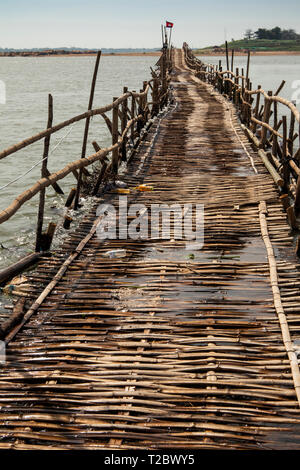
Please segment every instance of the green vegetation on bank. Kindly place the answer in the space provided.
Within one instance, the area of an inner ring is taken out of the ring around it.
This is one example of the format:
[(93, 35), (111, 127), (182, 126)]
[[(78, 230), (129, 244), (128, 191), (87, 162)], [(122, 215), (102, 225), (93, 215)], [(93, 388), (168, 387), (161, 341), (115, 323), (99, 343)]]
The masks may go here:
[[(237, 40), (232, 39), (228, 44), (228, 48), (238, 51), (252, 50), (253, 51), (300, 51), (300, 35), (291, 29), (282, 31), (280, 27), (276, 27), (268, 31), (266, 28), (260, 28), (254, 32), (250, 29), (246, 31), (243, 39)], [(200, 53), (223, 52), (225, 49), (225, 44), (218, 46), (212, 46), (200, 49), (196, 49), (195, 53)]]

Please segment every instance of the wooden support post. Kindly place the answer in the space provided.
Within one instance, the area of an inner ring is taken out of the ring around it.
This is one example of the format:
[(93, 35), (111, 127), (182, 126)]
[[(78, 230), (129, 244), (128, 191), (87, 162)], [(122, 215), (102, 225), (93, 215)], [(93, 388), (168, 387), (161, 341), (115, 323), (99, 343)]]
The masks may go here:
[[(260, 98), (261, 94), (259, 93), (257, 93), (256, 98), (256, 103), (254, 113), (255, 118), (258, 119), (259, 111)], [(256, 131), (257, 125), (254, 121), (252, 128), (253, 133), (257, 132)], [(261, 89), (261, 85), (258, 85), (258, 89)]]
[(159, 104), (158, 87), (159, 87), (157, 78), (155, 78), (153, 82), (152, 97), (152, 104), (153, 102), (152, 109), (152, 116), (154, 116), (158, 114), (159, 110)]
[(296, 190), (294, 206), (294, 210), (296, 217), (300, 212), (300, 177), (299, 175), (297, 179)]
[(163, 49), (161, 65), (161, 72), (162, 90), (162, 94), (166, 93), (167, 89), (167, 73), (166, 54), (166, 48), (164, 47)]
[[(88, 106), (88, 110), (91, 110), (93, 105), (94, 94), (97, 77), (98, 69), (101, 55), (101, 51), (98, 51), (95, 64), (90, 93), (89, 101)], [(90, 117), (87, 117), (85, 124), (85, 128), (84, 133), (82, 147), (81, 158), (84, 158), (86, 154), (86, 150), (90, 121)], [(81, 186), (83, 170), (80, 167), (75, 199), (74, 204), (74, 209), (77, 210), (78, 206)]]
[(290, 205), (289, 198), (288, 194), (282, 194), (279, 198), (285, 210), (287, 210), (287, 209)]
[(46, 232), (42, 234), (41, 241), (41, 251), (46, 251), (50, 250), (56, 227), (56, 224), (51, 222), (49, 224)]
[(76, 188), (72, 188), (69, 194), (65, 204), (65, 207), (70, 207), (73, 201), (76, 194)]
[[(265, 98), (264, 107), (264, 112), (262, 121), (268, 124), (269, 123), (271, 108), (271, 100)], [(264, 148), (267, 138), (267, 131), (266, 127), (262, 126), (261, 133), (260, 148)], [(268, 91), (268, 96), (272, 96), (272, 91)]]
[(276, 91), (274, 95), (275, 96), (277, 96), (279, 94), (286, 82), (283, 80), (282, 81), (280, 85)]
[(234, 49), (232, 49), (231, 62), (231, 72), (233, 72), (234, 62)]
[(298, 228), (298, 227), (295, 215), (294, 210), (292, 206), (289, 206), (287, 209), (287, 213), (288, 221), (290, 225), (293, 230), (297, 230)]
[[(294, 134), (295, 120), (295, 116), (293, 112), (291, 111), (290, 119), (290, 123), (288, 141), (288, 150), (290, 155), (292, 156), (293, 155), (293, 151), (294, 139), (293, 141)], [(293, 104), (296, 105), (295, 101), (294, 100)]]
[(229, 58), (228, 49), (228, 45), (227, 41), (225, 41), (226, 57), (226, 64), (227, 70), (226, 68), (227, 72), (229, 69)]
[(247, 61), (246, 77), (246, 80), (248, 80), (249, 76), (250, 59), (250, 50), (248, 50)]
[[(38, 218), (37, 225), (36, 238), (35, 251), (37, 252), (41, 251), (42, 232), (43, 226), (44, 213), (45, 201), (45, 197), (46, 189), (42, 188), (40, 191), (39, 207), (38, 212)], [(50, 142), (50, 135), (45, 137), (44, 141), (43, 162), (42, 160), (41, 177), (47, 177), (47, 172), (46, 174), (48, 158)], [(47, 128), (51, 128), (53, 121), (53, 99), (51, 93), (48, 96), (48, 117)]]
[(0, 271), (0, 285), (2, 285), (6, 283), (9, 279), (11, 279), (17, 275), (37, 262), (44, 254), (39, 253), (35, 252), (28, 255), (23, 258), (12, 265), (8, 267), (1, 270)]
[[(118, 141), (118, 136), (119, 138), (118, 131), (119, 107), (119, 105), (115, 105), (113, 108), (112, 115), (112, 145), (115, 145)], [(115, 176), (116, 176), (118, 172), (119, 161), (119, 150), (120, 149), (116, 148), (112, 151), (112, 171), (114, 175)], [(114, 96), (113, 101), (115, 101), (119, 98), (115, 97)]]
[(298, 236), (296, 244), (296, 249), (295, 251), (297, 256), (300, 257), (300, 236)]
[[(121, 133), (123, 133), (126, 127), (127, 123), (127, 113), (128, 101), (126, 98), (122, 103), (121, 108), (121, 112), (122, 116), (121, 121)], [(126, 151), (127, 140), (126, 136), (123, 141), (123, 142), (121, 150), (121, 157), (122, 161), (126, 162), (127, 158)], [(123, 89), (123, 94), (127, 93), (128, 89), (129, 88), (125, 87)]]
[[(144, 118), (144, 125), (147, 122), (148, 118), (148, 96), (146, 95), (142, 100), (142, 106)], [(148, 82), (146, 81), (144, 81), (143, 84), (143, 90), (141, 91), (145, 91), (147, 87)]]
[(283, 175), (285, 186), (287, 189), (289, 185), (290, 173), (290, 167), (288, 162), (287, 153), (287, 121), (286, 116), (282, 116), (283, 124), (283, 128), (282, 133), (283, 131), (282, 150), (282, 157), (283, 171)]
[[(132, 120), (135, 116), (136, 110), (136, 105), (134, 96), (132, 96), (131, 105), (131, 118)], [(131, 127), (131, 137), (132, 143), (134, 142), (135, 132), (135, 125), (134, 123)]]
[[(272, 155), (274, 155), (277, 159), (278, 149), (278, 139), (276, 134), (273, 134), (272, 149)], [(277, 129), (278, 123), (278, 108), (277, 103), (278, 102), (274, 101), (274, 121), (273, 128), (276, 129)]]
[(67, 230), (70, 228), (70, 225), (73, 220), (71, 216), (67, 215), (65, 215), (63, 224), (63, 228)]
[[(105, 160), (101, 162), (102, 164), (102, 166), (99, 174), (97, 178), (96, 183), (93, 190), (93, 195), (97, 195), (98, 191), (99, 191), (100, 185), (103, 179), (108, 165), (106, 160)], [(96, 152), (97, 152), (100, 150), (100, 146), (94, 141), (92, 143)]]
[[(246, 97), (246, 102), (249, 103), (249, 106), (246, 105), (245, 108), (245, 118), (244, 118), (248, 128), (250, 126), (251, 118), (251, 95), (247, 92), (245, 93)], [(247, 78), (246, 81), (246, 89), (249, 91), (251, 91), (251, 84), (249, 78)]]

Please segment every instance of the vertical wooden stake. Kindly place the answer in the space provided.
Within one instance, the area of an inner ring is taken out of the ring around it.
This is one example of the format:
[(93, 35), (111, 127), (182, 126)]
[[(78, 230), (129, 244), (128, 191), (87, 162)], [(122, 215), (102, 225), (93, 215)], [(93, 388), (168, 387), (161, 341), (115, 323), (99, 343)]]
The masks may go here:
[(247, 62), (246, 77), (246, 81), (249, 77), (249, 73), (250, 59), (250, 50), (248, 50)]
[(234, 60), (234, 49), (232, 49), (231, 62), (231, 72), (233, 72)]
[[(134, 96), (132, 96), (131, 105), (131, 118), (132, 120), (135, 116), (135, 112), (136, 108), (135, 104), (135, 100)], [(135, 125), (134, 123), (131, 127), (131, 138), (132, 144), (134, 143), (135, 131)], [(135, 93), (135, 91), (132, 92)]]
[[(290, 123), (289, 133), (288, 140), (288, 148), (290, 156), (294, 155), (293, 154), (293, 142), (294, 132), (295, 120), (295, 116), (293, 112), (291, 110)], [(294, 106), (296, 104), (294, 100), (293, 102)]]
[(282, 116), (283, 126), (283, 130), (282, 151), (283, 175), (285, 186), (288, 190), (290, 175), (290, 168), (287, 156), (287, 120), (286, 116)]
[[(272, 149), (272, 156), (273, 154), (276, 158), (277, 157), (278, 149), (278, 139), (276, 134), (273, 134)], [(274, 102), (274, 121), (273, 128), (276, 129), (277, 129), (278, 123), (278, 104), (275, 100)]]
[[(92, 110), (93, 102), (95, 87), (97, 78), (98, 69), (101, 55), (101, 51), (98, 51), (95, 64), (90, 93), (88, 108), (88, 110)], [(90, 118), (89, 116), (86, 120), (83, 140), (82, 147), (81, 158), (85, 158), (88, 134), (89, 130)], [(80, 167), (79, 173), (79, 177), (78, 177), (76, 194), (74, 204), (74, 209), (76, 210), (78, 209), (78, 205), (80, 193), (82, 177), (83, 170)]]
[(156, 115), (159, 111), (159, 103), (158, 88), (159, 90), (158, 80), (156, 77), (153, 82), (152, 99), (153, 104), (152, 107), (152, 111), (151, 113), (152, 117)]
[(229, 68), (229, 60), (228, 49), (228, 45), (227, 41), (225, 41), (226, 57), (226, 65), (227, 69), (226, 69), (228, 72)]
[[(254, 116), (257, 120), (259, 112), (260, 97), (260, 93), (257, 93), (256, 98), (256, 103), (254, 111)], [(257, 132), (256, 131), (257, 125), (254, 121), (252, 128), (253, 133)], [(261, 89), (261, 85), (258, 85), (258, 89)]]
[[(126, 127), (127, 123), (127, 116), (128, 100), (126, 99), (122, 102), (121, 109), (122, 118), (121, 123), (121, 133), (123, 133)], [(126, 151), (127, 137), (125, 137), (123, 141), (122, 148), (122, 161), (126, 161), (127, 158)], [(127, 93), (128, 89), (129, 88), (125, 87), (123, 89), (123, 94)]]
[(300, 213), (300, 176), (298, 176), (297, 181), (296, 188), (296, 192), (294, 206), (294, 212), (296, 216)]
[[(272, 103), (270, 99), (265, 98), (264, 108), (264, 112), (262, 121), (266, 123), (269, 123), (271, 107), (271, 103)], [(267, 131), (266, 127), (262, 126), (261, 133), (260, 149), (265, 147), (265, 145), (267, 137)], [(272, 91), (268, 91), (268, 95), (271, 96), (272, 96)]]
[[(42, 245), (42, 234), (44, 214), (45, 199), (45, 195), (46, 189), (42, 188), (40, 191), (39, 207), (38, 212), (38, 219), (37, 223), (36, 240), (35, 251), (37, 252), (41, 251)], [(47, 177), (47, 166), (49, 150), (50, 142), (50, 135), (45, 137), (44, 142), (43, 160), (42, 163), (41, 174), (42, 178)], [(53, 121), (53, 99), (51, 93), (48, 96), (48, 117), (47, 128), (51, 128)]]
[[(112, 145), (116, 144), (118, 141), (118, 123), (119, 115), (118, 117), (119, 110), (119, 106), (118, 104), (113, 107), (112, 116)], [(115, 176), (116, 176), (118, 172), (119, 158), (119, 150), (120, 149), (116, 148), (112, 151), (112, 170)], [(113, 100), (114, 101), (118, 99), (117, 97), (114, 97)]]

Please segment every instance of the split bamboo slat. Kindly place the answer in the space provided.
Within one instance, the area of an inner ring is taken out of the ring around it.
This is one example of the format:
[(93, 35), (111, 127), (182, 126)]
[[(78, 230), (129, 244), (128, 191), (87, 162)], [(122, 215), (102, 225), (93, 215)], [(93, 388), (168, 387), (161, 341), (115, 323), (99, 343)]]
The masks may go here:
[[(154, 117), (149, 131), (127, 161), (127, 171), (118, 176), (129, 188), (128, 204), (144, 204), (149, 211), (152, 204), (205, 204), (203, 249), (186, 248), (185, 240), (165, 238), (99, 240), (97, 236), (97, 206), (104, 201), (117, 205), (120, 195), (116, 187), (98, 194), (95, 204), (52, 257), (43, 257), (24, 285), (19, 288), (20, 301), (15, 305), (11, 326), (6, 322), (0, 332), (7, 345), (6, 362), (0, 368), (0, 449), (56, 449), (60, 450), (137, 449), (300, 449), (299, 371), (298, 358), (300, 334), (300, 273), (297, 259), (293, 251), (293, 239), (281, 199), (289, 208), (289, 197), (279, 198), (277, 166), (272, 177), (261, 155), (267, 158), (267, 149), (254, 150), (240, 125), (235, 106), (216, 90), (214, 81), (207, 83), (199, 75), (190, 51), (186, 47), (172, 52), (173, 68), (171, 76), (172, 98), (162, 116)], [(141, 104), (126, 93), (128, 101), (127, 125), (123, 120), (121, 136), (126, 137), (125, 131)], [(107, 251), (125, 249), (123, 258), (106, 258)], [(104, 157), (106, 153), (95, 145), (96, 155), (81, 159)], [(135, 188), (141, 184), (151, 187), (153, 191), (139, 191)], [(234, 89), (227, 85), (227, 94), (232, 94)]]

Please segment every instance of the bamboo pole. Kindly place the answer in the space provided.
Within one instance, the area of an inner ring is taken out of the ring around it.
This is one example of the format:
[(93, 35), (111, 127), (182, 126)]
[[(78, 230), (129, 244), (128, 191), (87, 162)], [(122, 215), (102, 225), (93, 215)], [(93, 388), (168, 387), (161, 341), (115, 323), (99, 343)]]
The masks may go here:
[(227, 71), (229, 71), (229, 60), (228, 47), (228, 43), (226, 40), (225, 42), (226, 58), (226, 63)]
[(297, 179), (295, 199), (294, 206), (294, 210), (296, 217), (300, 212), (300, 175), (298, 175)]
[(14, 214), (15, 214), (22, 205), (36, 195), (43, 187), (47, 187), (63, 178), (75, 170), (101, 160), (105, 158), (108, 153), (112, 152), (116, 148), (120, 147), (124, 137), (135, 122), (136, 122), (143, 117), (139, 115), (132, 119), (128, 122), (125, 130), (118, 143), (113, 146), (111, 146), (82, 159), (77, 160), (70, 163), (60, 170), (46, 178), (42, 178), (35, 183), (32, 187), (24, 191), (5, 209), (0, 212), (0, 224), (9, 219)]
[(250, 54), (251, 54), (250, 50), (248, 50), (247, 57), (247, 61), (246, 76), (246, 81), (248, 80), (249, 76), (250, 59)]
[(297, 399), (300, 407), (300, 374), (297, 356), (294, 350), (293, 342), (291, 339), (288, 322), (283, 307), (279, 287), (276, 261), (272, 245), (269, 237), (266, 218), (267, 208), (265, 201), (259, 203), (259, 215), (261, 231), (262, 236), (267, 252), (270, 274), (270, 278), (274, 301), (274, 305), (280, 325), (284, 345), (289, 359), (291, 370), (293, 380)]
[(25, 270), (37, 262), (45, 253), (41, 254), (41, 253), (36, 252), (28, 255), (18, 261), (10, 266), (1, 270), (0, 273), (0, 285), (4, 284), (6, 282)]
[[(264, 109), (264, 113), (262, 121), (267, 124), (268, 124), (270, 118), (271, 102), (271, 101), (265, 98)], [(261, 132), (261, 134), (260, 147), (264, 149), (265, 145), (267, 138), (267, 128), (263, 126)], [(268, 91), (268, 96), (272, 96), (272, 91)]]
[[(42, 188), (40, 191), (39, 203), (36, 236), (35, 251), (37, 252), (41, 251), (42, 237), (42, 233), (44, 216), (45, 200), (45, 196), (46, 188)], [(48, 158), (50, 142), (50, 135), (45, 137), (44, 144), (43, 158), (41, 172), (41, 177), (43, 178), (47, 177), (47, 172), (46, 174)], [(51, 128), (53, 121), (53, 99), (51, 93), (48, 96), (48, 117), (47, 128)]]
[[(123, 133), (126, 127), (127, 123), (127, 115), (128, 101), (127, 99), (122, 102), (121, 107), (121, 116), (122, 114), (121, 121), (121, 133)], [(122, 142), (121, 153), (122, 161), (126, 162), (127, 158), (126, 145), (127, 147), (127, 137), (125, 137), (123, 143)], [(123, 93), (126, 94), (129, 88), (125, 87), (123, 89)], [(145, 89), (148, 86), (146, 85)]]
[(100, 222), (103, 217), (101, 214), (94, 222), (92, 227), (90, 231), (85, 238), (81, 240), (81, 241), (73, 252), (68, 257), (64, 262), (51, 281), (42, 292), (23, 317), (22, 321), (9, 333), (5, 339), (5, 344), (9, 343), (26, 323), (35, 312), (63, 276), (67, 270), (69, 266), (78, 256), (82, 251), (85, 246), (95, 233)]
[[(98, 51), (96, 59), (92, 81), (88, 106), (88, 112), (92, 109), (93, 104), (94, 94), (97, 77), (98, 71), (101, 55), (101, 51)], [(81, 158), (85, 158), (86, 154), (86, 149), (89, 129), (90, 121), (90, 116), (86, 118), (83, 140), (81, 154)], [(80, 167), (75, 198), (74, 203), (74, 209), (77, 210), (78, 208), (79, 199), (82, 179), (82, 175), (83, 169)]]
[(282, 156), (283, 172), (285, 184), (287, 186), (289, 185), (290, 175), (290, 168), (287, 157), (287, 121), (286, 116), (282, 116), (283, 126), (283, 130), (282, 151)]
[[(119, 112), (119, 108), (118, 104), (113, 108), (112, 123), (112, 146), (114, 146), (118, 141), (118, 128)], [(119, 158), (119, 151), (117, 147), (115, 147), (112, 153), (112, 171), (115, 176), (116, 176), (118, 172)], [(113, 101), (114, 101), (118, 100), (114, 96)]]
[[(104, 159), (104, 161), (102, 161), (102, 166), (99, 174), (96, 181), (93, 191), (92, 195), (97, 195), (98, 191), (99, 191), (100, 185), (102, 181), (106, 171), (107, 167), (107, 163)], [(101, 150), (99, 145), (98, 145), (96, 141), (92, 142), (94, 148), (96, 152), (99, 152)]]
[[(136, 105), (134, 96), (132, 94), (131, 107), (131, 119), (134, 119), (136, 111)], [(135, 131), (135, 127), (134, 124), (131, 128), (131, 138), (132, 144), (134, 143)]]
[(231, 62), (231, 72), (233, 72), (234, 64), (234, 49), (232, 49)]

